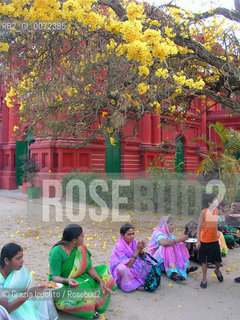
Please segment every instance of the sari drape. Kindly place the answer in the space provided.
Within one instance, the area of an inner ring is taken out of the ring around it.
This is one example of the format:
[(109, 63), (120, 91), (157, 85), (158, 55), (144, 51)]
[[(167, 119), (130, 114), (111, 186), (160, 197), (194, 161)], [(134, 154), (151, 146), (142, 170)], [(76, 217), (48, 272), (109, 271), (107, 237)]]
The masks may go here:
[[(63, 262), (61, 270), (61, 277), (74, 279), (78, 281), (79, 285), (77, 289), (72, 289), (65, 285), (58, 291), (61, 295), (61, 299), (56, 300), (55, 302), (57, 309), (83, 318), (92, 319), (95, 310), (100, 313), (103, 313), (107, 308), (109, 304), (111, 295), (106, 291), (102, 294), (99, 283), (87, 274), (88, 269), (90, 268), (92, 264), (90, 254), (85, 245), (82, 246), (74, 248), (73, 250), (65, 262)], [(113, 290), (117, 289), (115, 282), (111, 275), (107, 266), (105, 265), (101, 265), (94, 268), (107, 286)], [(51, 281), (51, 274), (49, 278)]]
[(230, 227), (228, 224), (227, 220), (223, 218), (223, 217), (219, 215), (218, 218), (218, 230), (223, 233), (225, 240), (227, 245), (231, 247), (234, 246), (235, 241), (237, 243), (239, 243), (240, 242), (239, 239), (228, 233), (234, 232), (238, 232), (238, 229), (233, 227)]
[(189, 264), (189, 254), (187, 248), (183, 242), (177, 243), (171, 246), (161, 246), (158, 241), (161, 239), (169, 240), (167, 239), (174, 239), (176, 238), (173, 234), (169, 232), (167, 222), (167, 216), (160, 219), (159, 225), (155, 228), (152, 234), (148, 247), (148, 251), (161, 265), (162, 270), (166, 272), (167, 276), (170, 277), (173, 273), (177, 273), (182, 276), (186, 279), (187, 277), (187, 268)]
[(220, 250), (221, 254), (226, 255), (227, 255), (228, 251), (228, 249), (223, 233), (219, 231), (219, 236), (218, 243), (219, 241)]
[[(19, 307), (8, 315), (11, 320), (55, 320), (58, 318), (55, 306), (51, 297), (46, 300), (38, 300), (34, 297), (27, 300)], [(32, 280), (32, 276), (30, 272), (23, 266), (20, 270), (16, 271), (14, 270), (10, 273), (6, 279), (5, 279), (0, 272), (0, 289), (12, 289), (22, 291), (26, 290), (30, 285)], [(9, 302), (17, 298), (17, 296), (10, 295), (8, 298)], [(4, 308), (0, 311), (3, 313), (5, 312), (5, 317), (7, 312)]]
[(3, 320), (11, 320), (11, 319), (7, 311), (4, 307), (0, 305), (0, 319)]
[(150, 266), (138, 256), (135, 261), (131, 268), (126, 265), (135, 252), (137, 247), (137, 243), (135, 239), (128, 245), (122, 237), (120, 236), (119, 240), (116, 243), (111, 255), (110, 264), (110, 269), (111, 273), (117, 284), (123, 291), (129, 292), (134, 290), (140, 286), (144, 284), (144, 281), (149, 271)]

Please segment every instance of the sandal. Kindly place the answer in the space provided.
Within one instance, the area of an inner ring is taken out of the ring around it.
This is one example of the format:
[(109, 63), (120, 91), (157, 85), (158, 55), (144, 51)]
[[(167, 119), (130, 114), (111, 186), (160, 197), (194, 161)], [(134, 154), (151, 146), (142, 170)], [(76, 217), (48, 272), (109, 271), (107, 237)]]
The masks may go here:
[(219, 269), (219, 274), (221, 275), (217, 275), (216, 270), (214, 270), (215, 273), (219, 282), (223, 282), (224, 279), (222, 274), (220, 270)]
[(177, 274), (178, 275), (172, 275), (171, 274), (170, 279), (176, 282), (177, 281), (181, 281), (186, 279), (182, 276)]
[(94, 317), (93, 315), (92, 319), (98, 319), (100, 315), (99, 314), (98, 312), (94, 311)]
[(204, 283), (203, 280), (200, 284), (200, 287), (203, 289), (207, 288), (207, 282)]
[(187, 273), (194, 272), (198, 270), (198, 267), (196, 266), (192, 266), (188, 268), (187, 269)]

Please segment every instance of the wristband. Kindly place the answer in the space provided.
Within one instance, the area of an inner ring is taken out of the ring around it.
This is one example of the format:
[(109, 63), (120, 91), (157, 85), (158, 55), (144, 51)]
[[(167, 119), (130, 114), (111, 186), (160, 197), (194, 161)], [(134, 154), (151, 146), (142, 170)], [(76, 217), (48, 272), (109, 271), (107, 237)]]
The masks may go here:
[(23, 296), (19, 296), (18, 298), (22, 305), (26, 300), (27, 299)]
[(63, 282), (62, 283), (66, 285), (67, 285), (67, 279), (63, 279)]

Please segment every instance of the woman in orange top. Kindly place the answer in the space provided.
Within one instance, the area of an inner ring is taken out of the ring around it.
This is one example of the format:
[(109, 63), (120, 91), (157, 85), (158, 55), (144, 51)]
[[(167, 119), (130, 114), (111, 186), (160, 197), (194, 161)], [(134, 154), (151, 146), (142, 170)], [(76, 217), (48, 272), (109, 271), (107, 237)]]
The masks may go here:
[(203, 194), (202, 199), (202, 203), (203, 209), (200, 216), (198, 225), (197, 234), (197, 239), (198, 239), (196, 247), (199, 249), (199, 256), (198, 260), (202, 265), (203, 278), (200, 287), (205, 289), (207, 286), (207, 277), (206, 279), (207, 271), (207, 263), (210, 262), (215, 264), (215, 273), (217, 277), (218, 281), (223, 282), (223, 277), (219, 269), (221, 261), (221, 256), (219, 244), (218, 240), (219, 236), (217, 228), (218, 222), (218, 211), (217, 207), (218, 205), (218, 201), (215, 194)]

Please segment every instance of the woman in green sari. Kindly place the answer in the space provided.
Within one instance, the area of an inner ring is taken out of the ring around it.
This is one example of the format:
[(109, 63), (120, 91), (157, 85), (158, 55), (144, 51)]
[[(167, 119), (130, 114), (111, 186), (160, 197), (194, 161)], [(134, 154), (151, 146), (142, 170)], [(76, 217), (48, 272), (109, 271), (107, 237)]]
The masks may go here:
[(57, 291), (60, 296), (55, 302), (57, 309), (74, 315), (89, 319), (96, 319), (99, 317), (99, 313), (103, 313), (107, 308), (109, 304), (111, 295), (117, 287), (114, 280), (111, 275), (107, 266), (103, 265), (93, 268), (91, 260), (91, 254), (83, 243), (84, 239), (84, 235), (81, 227), (75, 224), (71, 224), (66, 227), (63, 232), (62, 240), (55, 244), (55, 246), (50, 250), (49, 261), (51, 272), (48, 279), (63, 284), (63, 288)]

